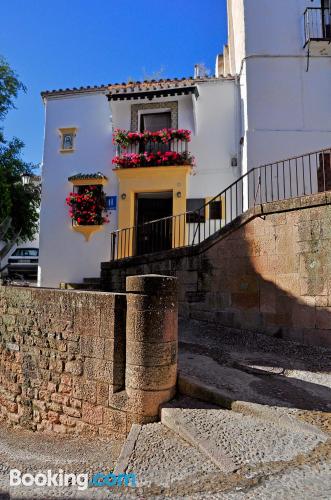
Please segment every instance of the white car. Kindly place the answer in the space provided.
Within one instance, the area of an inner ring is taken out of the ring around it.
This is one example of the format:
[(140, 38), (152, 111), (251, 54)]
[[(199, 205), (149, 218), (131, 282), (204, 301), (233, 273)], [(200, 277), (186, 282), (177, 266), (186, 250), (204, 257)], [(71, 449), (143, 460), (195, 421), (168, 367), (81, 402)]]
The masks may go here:
[(30, 248), (18, 247), (8, 259), (8, 276), (10, 279), (25, 278), (32, 278), (36, 279), (38, 270), (38, 266), (39, 248)]

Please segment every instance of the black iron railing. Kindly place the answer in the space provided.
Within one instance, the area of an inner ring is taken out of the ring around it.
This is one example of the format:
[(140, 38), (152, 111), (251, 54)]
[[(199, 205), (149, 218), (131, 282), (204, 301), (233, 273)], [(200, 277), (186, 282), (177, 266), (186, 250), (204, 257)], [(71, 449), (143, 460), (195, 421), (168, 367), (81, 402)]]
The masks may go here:
[(200, 209), (152, 221), (136, 226), (118, 230), (111, 233), (111, 260), (115, 260), (169, 249), (194, 246), (204, 241), (228, 224), (248, 209), (256, 205), (331, 190), (331, 148), (330, 148), (254, 168), (250, 170), (205, 204)]
[(330, 21), (331, 17), (331, 13), (329, 8), (315, 7), (317, 8), (307, 8), (304, 14), (305, 45), (312, 41), (323, 41), (321, 40), (331, 41), (331, 25)]
[(147, 152), (148, 153), (153, 153), (171, 151), (178, 153), (188, 153), (188, 142), (181, 140), (174, 139), (170, 141), (165, 143), (150, 140), (146, 141), (138, 141), (134, 143), (128, 145), (126, 148), (119, 146), (116, 147), (116, 155), (120, 156), (124, 154), (138, 154)]

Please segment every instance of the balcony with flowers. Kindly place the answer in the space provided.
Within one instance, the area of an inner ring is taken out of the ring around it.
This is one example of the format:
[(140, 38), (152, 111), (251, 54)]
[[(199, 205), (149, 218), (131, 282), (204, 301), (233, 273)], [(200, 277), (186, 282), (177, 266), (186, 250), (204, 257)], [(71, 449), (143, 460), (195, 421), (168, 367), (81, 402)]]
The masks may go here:
[(113, 135), (113, 142), (117, 149), (117, 153), (112, 162), (116, 169), (151, 167), (178, 166), (183, 165), (194, 166), (194, 157), (188, 152), (188, 144), (191, 139), (191, 131), (184, 129), (164, 129), (157, 131), (132, 132), (120, 129), (116, 129)]

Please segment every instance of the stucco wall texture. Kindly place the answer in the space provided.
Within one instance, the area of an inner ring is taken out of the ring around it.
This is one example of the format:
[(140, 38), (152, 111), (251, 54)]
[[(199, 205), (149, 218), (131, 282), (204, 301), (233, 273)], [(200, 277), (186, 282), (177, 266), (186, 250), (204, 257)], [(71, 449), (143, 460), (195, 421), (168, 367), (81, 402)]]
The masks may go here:
[(102, 282), (105, 289), (118, 290), (122, 288), (124, 276), (152, 272), (177, 276), (179, 284), (179, 312), (182, 317), (211, 322), (226, 328), (256, 331), (304, 343), (325, 346), (331, 346), (331, 191), (322, 194), (302, 197), (258, 206), (241, 216), (228, 228), (222, 231), (211, 240), (193, 249), (185, 249), (123, 261), (102, 264)]

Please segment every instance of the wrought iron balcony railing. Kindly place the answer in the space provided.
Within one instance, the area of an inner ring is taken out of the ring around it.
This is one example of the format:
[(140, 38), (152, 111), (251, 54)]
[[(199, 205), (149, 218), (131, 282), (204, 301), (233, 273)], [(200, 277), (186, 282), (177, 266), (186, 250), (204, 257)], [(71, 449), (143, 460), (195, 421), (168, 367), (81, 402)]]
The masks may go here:
[(180, 140), (174, 139), (166, 143), (157, 142), (150, 140), (146, 142), (143, 141), (130, 144), (125, 148), (118, 146), (116, 148), (116, 153), (119, 157), (124, 154), (133, 154), (152, 153), (165, 152), (170, 151), (180, 153), (188, 152), (188, 142)]
[(194, 165), (194, 157), (188, 152), (188, 142), (174, 139), (166, 143), (163, 143), (151, 141), (147, 141), (130, 144), (126, 147), (117, 146), (117, 154), (112, 161), (116, 168), (128, 168), (179, 165)]
[(331, 12), (329, 8), (318, 7), (312, 8), (307, 8), (304, 14), (305, 47), (309, 43), (313, 41), (327, 41), (331, 42)]
[(156, 131), (151, 131), (145, 130), (143, 133), (138, 131), (134, 132), (120, 129), (116, 129), (113, 135), (113, 142), (116, 146), (116, 155), (112, 161), (116, 168), (123, 168), (178, 165), (194, 165), (194, 159), (188, 150), (188, 144), (191, 138), (191, 131), (184, 129), (173, 129), (166, 128)]

